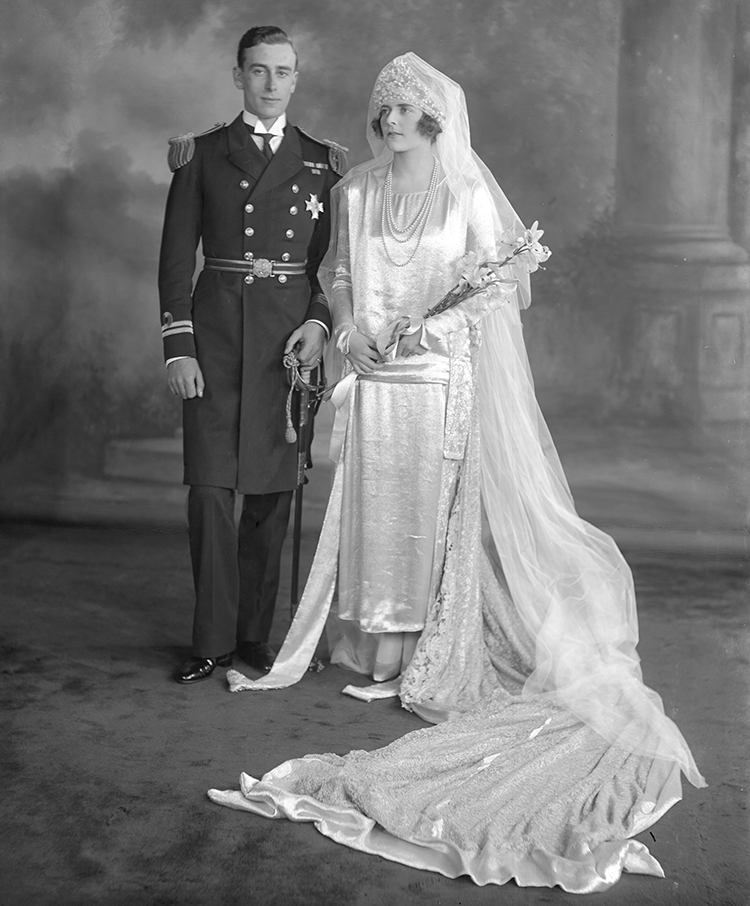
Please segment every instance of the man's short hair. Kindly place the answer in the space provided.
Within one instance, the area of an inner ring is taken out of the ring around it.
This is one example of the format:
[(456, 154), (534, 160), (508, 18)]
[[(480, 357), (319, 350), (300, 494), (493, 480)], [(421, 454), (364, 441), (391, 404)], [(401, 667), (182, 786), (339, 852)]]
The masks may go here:
[(237, 66), (241, 71), (243, 68), (245, 50), (262, 43), (271, 44), (287, 44), (291, 47), (295, 54), (295, 68), (297, 61), (297, 53), (291, 40), (283, 30), (275, 26), (257, 26), (248, 30), (240, 39), (237, 52)]
[[(435, 142), (438, 134), (442, 133), (442, 128), (436, 119), (428, 113), (423, 112), (421, 117), (417, 124), (417, 129), (420, 135), (430, 139), (431, 143)], [(371, 122), (371, 127), (378, 139), (383, 139), (383, 133), (380, 121), (381, 116), (376, 116)]]

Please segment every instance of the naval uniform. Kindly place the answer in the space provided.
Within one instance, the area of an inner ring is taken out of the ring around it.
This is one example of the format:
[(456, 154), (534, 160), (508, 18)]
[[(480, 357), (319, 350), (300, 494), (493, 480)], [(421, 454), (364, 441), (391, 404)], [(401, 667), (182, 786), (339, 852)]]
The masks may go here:
[[(305, 321), (317, 321), (330, 333), (330, 315), (316, 272), (327, 249), (330, 232), (329, 192), (343, 171), (343, 150), (338, 144), (318, 141), (290, 124), (270, 161), (256, 145), (251, 128), (240, 115), (229, 126), (222, 124), (200, 136), (185, 135), (170, 141), (170, 166), (174, 173), (167, 202), (159, 268), (159, 286), (165, 359), (195, 356), (205, 379), (204, 397), (183, 400), (184, 482), (189, 485), (188, 516), (191, 555), (196, 592), (193, 651), (196, 657), (214, 657), (234, 650), (236, 641), (267, 641), (279, 579), (279, 561), (298, 471), (296, 446), (285, 439), (287, 383), (282, 354), (289, 335)], [(238, 534), (233, 517), (235, 492), (245, 495)], [(198, 242), (202, 243), (204, 266), (193, 289)]]

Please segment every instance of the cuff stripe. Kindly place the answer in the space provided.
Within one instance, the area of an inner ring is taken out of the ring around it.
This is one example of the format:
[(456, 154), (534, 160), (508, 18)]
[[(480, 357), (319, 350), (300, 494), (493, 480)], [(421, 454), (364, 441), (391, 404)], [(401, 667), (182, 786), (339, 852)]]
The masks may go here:
[(313, 323), (317, 324), (323, 328), (326, 335), (326, 340), (330, 339), (330, 333), (329, 329), (325, 323), (317, 319), (313, 318), (308, 318), (305, 323)]
[(192, 325), (188, 326), (182, 327), (173, 327), (166, 329), (162, 330), (162, 339), (175, 335), (185, 333), (194, 334), (194, 331)]
[(172, 321), (171, 323), (162, 325), (162, 333), (171, 330), (172, 328), (187, 327), (192, 327), (193, 323), (192, 320), (186, 319), (188, 320), (180, 320)]

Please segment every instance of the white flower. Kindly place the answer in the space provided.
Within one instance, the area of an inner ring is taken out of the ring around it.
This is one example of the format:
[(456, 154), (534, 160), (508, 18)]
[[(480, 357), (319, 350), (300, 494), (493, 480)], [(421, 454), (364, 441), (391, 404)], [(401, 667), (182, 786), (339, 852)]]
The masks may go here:
[(531, 227), (525, 230), (523, 234), (524, 243), (531, 247), (539, 244), (539, 240), (544, 233), (544, 230), (538, 230), (538, 221), (534, 221)]
[(536, 259), (531, 249), (525, 249), (517, 254), (514, 260), (514, 264), (528, 273), (533, 273), (539, 268), (539, 264)]
[(473, 250), (462, 257), (459, 262), (458, 279), (458, 283), (459, 289), (463, 290), (469, 287), (476, 289), (480, 288), (485, 285), (492, 277), (492, 273), (486, 264), (479, 262), (477, 255)]
[(509, 229), (502, 233), (498, 245), (498, 253), (499, 257), (506, 258), (512, 255), (517, 248), (518, 240), (524, 238), (518, 236), (515, 230)]
[(546, 246), (540, 246), (539, 250), (536, 254), (537, 259), (540, 263), (544, 263), (550, 258), (551, 254), (551, 250)]

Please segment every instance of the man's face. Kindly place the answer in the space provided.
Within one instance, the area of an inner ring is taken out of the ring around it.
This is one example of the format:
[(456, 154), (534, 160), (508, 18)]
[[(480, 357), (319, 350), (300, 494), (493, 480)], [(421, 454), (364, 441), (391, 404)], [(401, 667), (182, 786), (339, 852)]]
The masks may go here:
[(295, 52), (289, 44), (272, 44), (262, 43), (245, 49), (242, 69), (235, 67), (233, 71), (234, 82), (237, 88), (243, 91), (245, 109), (259, 118), (267, 128), (284, 112), (295, 89), (297, 77)]

